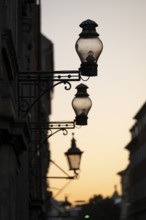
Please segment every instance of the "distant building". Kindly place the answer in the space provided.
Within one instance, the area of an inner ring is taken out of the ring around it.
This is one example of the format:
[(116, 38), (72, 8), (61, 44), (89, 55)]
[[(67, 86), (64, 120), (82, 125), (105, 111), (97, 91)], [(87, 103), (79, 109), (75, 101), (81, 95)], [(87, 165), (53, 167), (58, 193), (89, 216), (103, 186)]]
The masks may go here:
[(128, 213), (129, 201), (129, 165), (126, 169), (118, 173), (118, 174), (121, 178), (121, 186), (122, 190), (121, 203), (121, 211), (120, 220), (127, 220)]
[(114, 204), (121, 204), (122, 199), (121, 198), (121, 197), (118, 192), (117, 189), (116, 185), (115, 187), (115, 190), (112, 196), (111, 197), (111, 198), (114, 202)]
[(69, 218), (70, 220), (70, 216), (71, 216), (69, 212), (70, 212), (71, 203), (69, 202), (67, 197), (66, 196), (64, 201), (58, 201), (53, 198), (53, 197), (50, 200), (49, 211), (47, 215), (47, 219), (50, 220), (63, 220)]
[(143, 104), (143, 105), (135, 116), (134, 119), (135, 119), (135, 123), (130, 130), (131, 134), (131, 140), (127, 146), (126, 147), (130, 154), (129, 173), (129, 203), (128, 216), (128, 220), (146, 220), (146, 103)]

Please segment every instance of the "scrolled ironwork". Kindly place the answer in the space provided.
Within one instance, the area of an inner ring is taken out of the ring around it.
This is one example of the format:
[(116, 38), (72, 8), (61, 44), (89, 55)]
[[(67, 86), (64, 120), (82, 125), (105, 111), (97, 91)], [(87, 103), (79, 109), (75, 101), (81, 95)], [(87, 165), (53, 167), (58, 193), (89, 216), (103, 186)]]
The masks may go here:
[(50, 134), (48, 135), (48, 139), (49, 138), (60, 131), (64, 132), (63, 133), (63, 135), (67, 135), (68, 133), (67, 129), (63, 129), (61, 128), (53, 132), (50, 128), (49, 130)]
[(19, 111), (22, 111), (20, 112), (25, 113), (29, 107), (29, 103), (28, 100), (21, 98), (23, 99), (19, 100)]
[[(67, 82), (64, 83), (65, 84), (65, 87), (64, 88), (65, 88), (65, 90), (70, 90), (71, 89), (71, 83), (67, 81)], [(66, 84), (68, 84), (66, 85)], [(68, 86), (67, 86), (68, 85)]]

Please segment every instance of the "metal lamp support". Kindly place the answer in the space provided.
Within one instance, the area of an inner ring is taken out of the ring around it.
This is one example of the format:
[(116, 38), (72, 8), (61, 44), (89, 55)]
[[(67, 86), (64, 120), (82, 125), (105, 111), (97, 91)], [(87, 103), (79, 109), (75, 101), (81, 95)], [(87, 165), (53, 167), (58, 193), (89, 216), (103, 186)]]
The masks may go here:
[[(39, 143), (37, 143), (37, 145), (38, 145), (36, 149), (33, 153), (30, 160), (30, 165), (34, 157), (41, 148), (44, 143), (52, 136), (60, 131), (64, 132), (63, 133), (63, 135), (67, 135), (68, 133), (68, 129), (74, 129), (75, 127), (75, 121), (63, 121), (65, 122), (59, 121), (61, 122), (52, 122), (36, 123), (30, 123), (30, 126), (31, 132), (38, 132), (38, 131), (43, 135), (44, 132), (44, 139)], [(32, 144), (36, 145), (36, 143), (33, 143), (33, 141), (31, 141), (31, 145)], [(46, 135), (46, 131), (49, 131), (48, 135)]]
[(77, 179), (78, 174), (74, 173), (76, 174), (73, 176), (71, 176), (65, 171), (57, 164), (53, 161), (51, 160), (49, 161), (53, 164), (67, 176), (47, 176), (44, 178), (57, 179)]
[[(26, 117), (34, 105), (46, 94), (51, 90), (58, 85), (63, 84), (65, 84), (65, 89), (70, 91), (71, 87), (71, 82), (76, 81), (80, 81), (81, 77), (80, 76), (80, 72), (78, 71), (29, 71), (25, 71), (23, 72), (19, 72), (18, 77), (18, 112), (20, 115), (20, 112), (23, 113), (23, 117)], [(26, 93), (26, 91), (30, 89), (32, 86), (32, 95)], [(40, 94), (38, 95), (37, 93), (37, 89), (39, 88)], [(52, 82), (56, 82), (53, 85)], [(31, 102), (29, 101), (32, 100)]]
[(66, 135), (68, 134), (68, 129), (74, 129), (75, 127), (75, 121), (56, 121), (54, 122), (34, 123), (30, 123), (30, 129), (33, 131), (48, 131), (50, 132), (47, 137), (48, 138), (49, 138), (60, 131), (63, 131), (63, 134)]

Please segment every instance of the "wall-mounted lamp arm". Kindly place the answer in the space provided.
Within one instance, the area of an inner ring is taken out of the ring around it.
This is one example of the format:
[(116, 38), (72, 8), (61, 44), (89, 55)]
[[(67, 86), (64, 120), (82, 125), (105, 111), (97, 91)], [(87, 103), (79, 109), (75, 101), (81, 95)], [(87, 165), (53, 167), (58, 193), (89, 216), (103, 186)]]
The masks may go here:
[(54, 165), (66, 175), (64, 176), (42, 176), (37, 178), (46, 179), (71, 179), (69, 180), (77, 179), (78, 175), (76, 172), (74, 176), (71, 176), (64, 170), (55, 162), (50, 159), (50, 162)]
[(40, 78), (40, 80), (45, 82), (46, 80), (49, 81), (63, 81), (61, 82), (68, 81), (80, 81), (81, 77), (80, 75), (80, 71), (78, 70), (66, 70), (54, 71), (50, 71), (46, 70), (48, 71), (20, 71), (19, 74), (19, 81), (28, 82), (33, 81), (38, 82)]
[(48, 131), (49, 133), (45, 138), (40, 144), (40, 145), (42, 144), (49, 138), (60, 131), (64, 132), (63, 133), (63, 135), (67, 135), (68, 133), (68, 129), (74, 129), (76, 125), (76, 121), (75, 120), (73, 121), (58, 121), (46, 122), (42, 123), (44, 122), (39, 123), (31, 122), (30, 125), (30, 129), (33, 131), (37, 131), (37, 130), (41, 132), (42, 131)]
[(77, 178), (74, 176), (66, 176), (68, 177), (62, 176), (47, 176), (44, 178), (49, 179), (72, 179), (70, 180), (75, 179)]
[(69, 174), (60, 167), (60, 166), (50, 159), (50, 162), (53, 164), (67, 176), (63, 177), (65, 176), (61, 177), (63, 176), (48, 176), (45, 178), (49, 178), (60, 179), (76, 179), (78, 175), (76, 174), (73, 176), (69, 176)]
[[(43, 96), (53, 89), (55, 87), (61, 84), (66, 84), (65, 89), (70, 91), (71, 87), (71, 83), (70, 82), (76, 81), (80, 81), (81, 77), (80, 78), (80, 73), (78, 70), (74, 70), (68, 71), (69, 70), (65, 71), (25, 71), (19, 72), (18, 77), (18, 112), (21, 112), (23, 115), (23, 117), (26, 117), (32, 108), (41, 98)], [(33, 94), (29, 93), (27, 96), (28, 90), (29, 92), (31, 87), (32, 91)], [(39, 94), (38, 95), (37, 90), (40, 90)], [(57, 82), (55, 83), (53, 85), (53, 82)]]
[(43, 122), (45, 123), (41, 122), (42, 123), (32, 122), (30, 124), (30, 128), (33, 130), (41, 130), (39, 129), (46, 130), (56, 130), (61, 129), (59, 130), (74, 129), (75, 127), (75, 121), (51, 121), (53, 122), (49, 121), (51, 122)]
[(42, 132), (47, 131), (51, 132), (47, 135), (45, 135), (45, 137), (38, 145), (36, 149), (33, 153), (30, 160), (30, 165), (34, 157), (41, 148), (44, 143), (51, 137), (55, 134), (59, 132), (60, 131), (64, 132), (63, 133), (63, 135), (67, 135), (68, 133), (68, 129), (74, 129), (75, 127), (75, 121), (53, 121), (55, 122), (51, 121), (53, 122), (36, 123), (34, 122), (30, 123), (30, 127), (31, 131), (39, 131)]

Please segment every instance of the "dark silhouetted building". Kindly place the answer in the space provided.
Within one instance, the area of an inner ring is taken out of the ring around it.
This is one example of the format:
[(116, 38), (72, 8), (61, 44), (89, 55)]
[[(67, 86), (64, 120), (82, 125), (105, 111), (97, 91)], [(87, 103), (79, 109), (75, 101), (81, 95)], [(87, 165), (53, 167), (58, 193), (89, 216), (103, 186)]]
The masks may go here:
[[(36, 0), (2, 0), (0, 3), (0, 220), (41, 220), (46, 219), (46, 215), (47, 209), (46, 205), (48, 196), (46, 179), (41, 177), (45, 176), (49, 165), (49, 158), (50, 156), (48, 142), (44, 142), (41, 147), (39, 145), (47, 135), (47, 130), (44, 135), (39, 131), (32, 132), (29, 125), (32, 122), (40, 123), (49, 121), (49, 116), (51, 113), (51, 94), (49, 93), (44, 96), (42, 100), (38, 101), (32, 110), (25, 116), (23, 111), (21, 111), (25, 104), (32, 102), (34, 94), (39, 95), (40, 90), (43, 86), (42, 84), (32, 85), (27, 85), (24, 81), (19, 88), (18, 74), (22, 71), (37, 71), (43, 69), (53, 70), (53, 43), (40, 33), (40, 12), (41, 8), (40, 1)], [(20, 95), (22, 99), (19, 99)]]
[(135, 123), (130, 130), (131, 134), (131, 140), (127, 146), (126, 147), (130, 155), (129, 160), (129, 189), (128, 194), (129, 200), (128, 205), (129, 203), (128, 214), (128, 220), (145, 220), (146, 218), (146, 103), (143, 104), (143, 105), (137, 113), (134, 118), (135, 119)]

